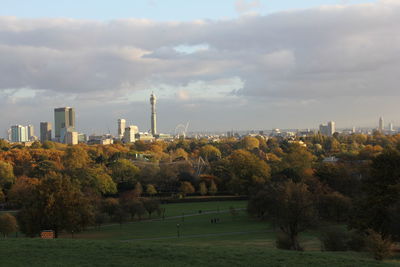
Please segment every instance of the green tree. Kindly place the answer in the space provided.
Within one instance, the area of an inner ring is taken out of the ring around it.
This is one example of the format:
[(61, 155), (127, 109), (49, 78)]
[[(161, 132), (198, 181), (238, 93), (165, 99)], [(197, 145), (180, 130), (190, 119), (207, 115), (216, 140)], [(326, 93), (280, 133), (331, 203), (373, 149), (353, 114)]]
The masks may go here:
[(362, 179), (363, 197), (356, 202), (352, 215), (350, 226), (363, 231), (371, 229), (380, 234), (385, 240), (390, 236), (396, 240), (400, 240), (400, 229), (398, 223), (399, 216), (397, 215), (400, 210), (400, 152), (392, 149), (388, 149), (373, 159), (371, 166), (371, 170), (370, 175)]
[(119, 190), (120, 189), (126, 190), (133, 189), (135, 184), (136, 184), (138, 176), (140, 171), (138, 167), (137, 167), (130, 161), (126, 159), (118, 159), (116, 162), (112, 163), (110, 167), (112, 172), (112, 177), (114, 181), (118, 186)]
[(9, 163), (8, 162), (0, 161), (0, 186), (2, 186), (4, 188), (8, 187), (15, 182), (15, 178), (13, 170), (13, 166)]
[(205, 182), (201, 182), (199, 185), (199, 193), (203, 196), (207, 194), (208, 190), (206, 185)]
[(18, 225), (15, 217), (9, 213), (5, 213), (0, 215), (0, 233), (2, 233), (4, 237), (6, 237), (10, 234), (17, 231)]
[(115, 183), (111, 177), (106, 171), (103, 167), (97, 167), (93, 168), (88, 168), (80, 169), (75, 172), (74, 173), (73, 177), (79, 181), (83, 189), (89, 189), (102, 194), (112, 194), (117, 192), (117, 188)]

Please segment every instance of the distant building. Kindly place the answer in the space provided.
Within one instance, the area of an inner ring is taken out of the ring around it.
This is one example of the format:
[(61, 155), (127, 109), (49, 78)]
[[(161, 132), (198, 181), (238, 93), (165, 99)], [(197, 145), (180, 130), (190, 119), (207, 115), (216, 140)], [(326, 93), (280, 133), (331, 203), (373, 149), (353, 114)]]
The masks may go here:
[(131, 143), (135, 142), (135, 136), (139, 131), (137, 126), (132, 125), (125, 128), (125, 129), (123, 141), (125, 143)]
[(65, 144), (71, 145), (75, 145), (78, 144), (78, 132), (74, 131), (67, 131), (65, 135)]
[(13, 125), (15, 126), (11, 126), (11, 142), (28, 142), (28, 131), (26, 126), (18, 125)]
[(110, 135), (102, 135), (100, 136), (92, 135), (90, 136), (89, 137), (88, 144), (93, 144), (108, 145), (113, 144), (114, 141), (112, 136)]
[(322, 124), (319, 126), (319, 130), (320, 134), (328, 136), (332, 136), (336, 131), (335, 126), (335, 122), (333, 121), (331, 121), (326, 124)]
[(35, 134), (34, 133), (34, 126), (32, 125), (28, 125), (27, 128), (28, 140), (31, 141), (35, 140), (36, 138)]
[(135, 136), (135, 141), (138, 140), (136, 141), (151, 142), (155, 140), (155, 137), (151, 134), (146, 132), (144, 133), (136, 133)]
[(388, 126), (390, 132), (394, 132), (394, 126), (392, 122), (390, 122)]
[(384, 120), (382, 116), (381, 118), (380, 116), (379, 121), (378, 131), (382, 133), (384, 130)]
[(78, 133), (78, 143), (86, 143), (87, 141), (87, 135), (83, 133)]
[[(64, 141), (65, 133), (69, 131), (74, 131), (76, 126), (75, 123), (75, 112), (74, 108), (68, 107), (61, 107), (63, 108), (58, 108), (54, 109), (54, 113), (55, 125), (54, 123), (55, 137), (56, 141), (64, 143)], [(64, 132), (64, 136), (62, 136), (62, 132)]]
[(123, 139), (126, 126), (126, 120), (124, 119), (118, 119), (118, 135), (119, 139)]
[(49, 122), (41, 122), (40, 125), (40, 140), (42, 143), (46, 141), (51, 141), (52, 135), (52, 124)]

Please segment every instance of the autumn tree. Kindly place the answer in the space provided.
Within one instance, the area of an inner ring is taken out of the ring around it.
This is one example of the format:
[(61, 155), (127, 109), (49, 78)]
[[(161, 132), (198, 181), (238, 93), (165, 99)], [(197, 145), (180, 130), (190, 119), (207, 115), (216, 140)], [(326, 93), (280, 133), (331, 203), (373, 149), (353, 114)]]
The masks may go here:
[(207, 161), (213, 161), (217, 160), (221, 158), (221, 153), (219, 149), (212, 145), (206, 145), (200, 148), (200, 155)]
[(15, 178), (13, 170), (13, 166), (9, 163), (4, 161), (0, 161), (0, 187), (6, 188), (11, 186), (11, 184), (13, 184), (15, 180)]
[(250, 151), (256, 148), (259, 148), (260, 143), (258, 139), (254, 137), (250, 136), (247, 136), (243, 138), (241, 144), (242, 142), (242, 147), (247, 150), (251, 150)]
[(0, 215), (0, 233), (2, 233), (4, 237), (6, 237), (10, 234), (17, 231), (18, 227), (17, 222), (15, 217), (9, 213), (5, 213)]
[(264, 218), (272, 219), (273, 223), (283, 232), (287, 235), (290, 241), (290, 249), (295, 250), (302, 250), (298, 240), (298, 235), (310, 227), (317, 218), (317, 214), (314, 205), (314, 201), (312, 193), (309, 191), (307, 185), (303, 183), (296, 183), (290, 180), (283, 183), (267, 185), (265, 189), (258, 192), (258, 194), (250, 199), (248, 209), (250, 213), (259, 217)]
[(182, 182), (180, 187), (180, 191), (183, 195), (184, 196), (188, 195), (186, 194), (191, 194), (195, 192), (195, 188), (193, 186), (190, 182), (184, 181), (186, 182)]
[(228, 166), (231, 176), (229, 183), (230, 189), (236, 193), (244, 193), (248, 194), (252, 187), (258, 187), (263, 185), (270, 177), (270, 168), (267, 163), (259, 158), (253, 154), (245, 150), (235, 150), (228, 158)]
[(211, 195), (215, 195), (218, 191), (218, 189), (216, 183), (213, 181), (215, 180), (211, 180), (209, 189), (208, 190), (210, 194)]
[(154, 185), (150, 184), (149, 183), (146, 187), (146, 193), (150, 196), (152, 197), (153, 196), (157, 194), (158, 193)]
[(64, 230), (77, 232), (83, 229), (93, 222), (93, 218), (94, 214), (93, 209), (88, 198), (83, 195), (78, 184), (73, 182), (68, 176), (53, 173), (42, 180), (38, 185), (34, 187), (31, 196), (23, 200), (22, 207), (18, 214), (18, 219), (22, 232), (29, 236), (34, 236), (42, 230), (47, 229), (55, 230), (56, 238), (60, 231)]
[(204, 196), (205, 195), (207, 194), (208, 190), (206, 185), (205, 182), (201, 182), (199, 185), (199, 191), (200, 195)]

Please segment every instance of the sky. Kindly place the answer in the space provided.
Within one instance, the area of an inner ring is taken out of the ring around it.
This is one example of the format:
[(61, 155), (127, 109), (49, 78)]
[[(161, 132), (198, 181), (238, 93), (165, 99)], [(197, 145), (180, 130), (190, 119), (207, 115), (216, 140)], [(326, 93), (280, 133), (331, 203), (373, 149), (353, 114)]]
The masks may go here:
[(150, 110), (149, 97), (152, 91), (157, 95), (158, 130), (172, 133), (177, 125), (189, 123), (189, 131), (214, 131), (286, 128), (317, 128), (320, 123), (333, 119), (339, 128), (357, 126), (375, 126), (380, 116), (399, 125), (400, 39), (400, 0), (359, 1), (311, 0), (249, 1), (241, 0), (211, 1), (150, 1), (106, 0), (66, 1), (37, 0), (33, 1), (12, 0), (0, 0), (0, 134), (4, 136), (7, 129), (14, 124), (34, 124), (38, 130), (39, 121), (53, 121), (53, 108), (64, 106), (76, 107), (77, 129), (88, 134), (116, 133), (117, 118), (125, 118), (129, 124), (138, 125), (141, 132), (150, 129)]

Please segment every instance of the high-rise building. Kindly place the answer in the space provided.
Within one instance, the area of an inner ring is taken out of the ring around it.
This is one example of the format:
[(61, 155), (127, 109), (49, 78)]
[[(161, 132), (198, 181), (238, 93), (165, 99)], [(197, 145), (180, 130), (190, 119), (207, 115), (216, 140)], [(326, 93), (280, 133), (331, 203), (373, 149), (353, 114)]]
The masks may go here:
[(335, 133), (336, 129), (335, 128), (335, 122), (333, 121), (331, 121), (326, 124), (321, 124), (319, 127), (319, 132), (324, 135), (331, 136)]
[(392, 122), (390, 122), (388, 126), (389, 127), (389, 131), (392, 132), (394, 132), (394, 126)]
[(54, 113), (55, 125), (54, 123), (55, 137), (56, 141), (60, 142), (64, 142), (65, 137), (65, 133), (68, 131), (74, 131), (75, 129), (75, 113), (74, 108), (68, 107), (64, 107), (60, 108), (55, 108)]
[(378, 130), (379, 132), (383, 132), (384, 130), (384, 122), (383, 117), (380, 117), (379, 119), (379, 123)]
[(28, 133), (27, 128), (26, 126), (18, 125), (13, 125), (15, 126), (11, 126), (11, 142), (27, 142), (28, 140)]
[(35, 139), (34, 130), (34, 126), (32, 125), (28, 125), (27, 128), (28, 140), (31, 141)]
[(137, 126), (132, 125), (125, 128), (125, 129), (123, 141), (125, 143), (131, 143), (135, 142), (135, 136), (139, 131)]
[(41, 122), (40, 125), (40, 140), (42, 143), (46, 141), (51, 141), (52, 135), (52, 124), (49, 122)]
[(150, 98), (151, 108), (151, 132), (154, 137), (157, 133), (156, 120), (156, 97), (154, 93), (152, 93)]
[(123, 139), (126, 126), (126, 120), (124, 119), (118, 119), (118, 135), (119, 139)]

